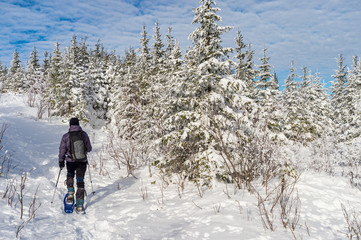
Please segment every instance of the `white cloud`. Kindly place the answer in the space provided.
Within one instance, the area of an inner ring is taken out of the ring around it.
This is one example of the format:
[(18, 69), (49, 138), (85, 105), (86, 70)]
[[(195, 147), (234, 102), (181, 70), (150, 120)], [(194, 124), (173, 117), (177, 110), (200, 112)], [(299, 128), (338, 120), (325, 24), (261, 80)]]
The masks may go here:
[[(299, 68), (306, 66), (311, 67), (314, 72), (320, 71), (322, 76), (326, 77), (334, 73), (333, 69), (336, 69), (336, 58), (339, 53), (343, 53), (348, 63), (352, 62), (352, 55), (359, 54), (361, 49), (361, 45), (357, 43), (361, 35), (361, 30), (358, 25), (361, 21), (361, 6), (358, 0), (340, 1), (342, 0), (324, 1), (295, 1), (287, 0), (265, 1), (256, 1), (250, 0), (242, 1), (242, 8), (239, 1), (234, 0), (224, 1), (218, 5), (225, 5), (222, 9), (224, 22), (240, 28), (246, 40), (251, 42), (258, 55), (262, 54), (262, 47), (266, 47), (271, 58), (271, 62), (275, 67), (277, 71), (286, 72), (293, 59)], [(231, 21), (226, 17), (231, 16)]]
[[(99, 39), (103, 42), (105, 47), (110, 50), (115, 49), (118, 54), (123, 54), (128, 47), (139, 47), (140, 34), (143, 24), (147, 26), (148, 37), (153, 36), (154, 21), (158, 20), (164, 38), (166, 34), (168, 26), (171, 25), (173, 34), (181, 44), (181, 48), (185, 51), (190, 43), (187, 36), (197, 27), (191, 24), (193, 17), (192, 8), (196, 8), (199, 4), (199, 0), (184, 0), (180, 1), (158, 0), (67, 0), (63, 1), (43, 0), (38, 0), (27, 6), (12, 4), (16, 1), (0, 1), (0, 13), (2, 17), (0, 39), (0, 60), (9, 66), (13, 51), (16, 47), (22, 55), (25, 60), (35, 45), (40, 52), (45, 50), (52, 51), (57, 40), (64, 46), (69, 46), (72, 35), (88, 36), (88, 42), (91, 47)], [(292, 59), (298, 67), (308, 66), (326, 76), (330, 76), (336, 67), (335, 59), (339, 53), (343, 53), (347, 63), (351, 64), (352, 56), (360, 53), (361, 49), (359, 42), (361, 35), (361, 29), (358, 25), (361, 21), (361, 6), (358, 0), (328, 0), (306, 0), (302, 1), (286, 0), (217, 0), (217, 7), (222, 9), (218, 13), (223, 19), (221, 25), (234, 26), (233, 30), (223, 36), (223, 42), (225, 46), (234, 46), (234, 40), (237, 29), (241, 30), (247, 43), (251, 43), (256, 52), (255, 61), (261, 56), (263, 47), (267, 47), (271, 62), (277, 71), (286, 75)]]

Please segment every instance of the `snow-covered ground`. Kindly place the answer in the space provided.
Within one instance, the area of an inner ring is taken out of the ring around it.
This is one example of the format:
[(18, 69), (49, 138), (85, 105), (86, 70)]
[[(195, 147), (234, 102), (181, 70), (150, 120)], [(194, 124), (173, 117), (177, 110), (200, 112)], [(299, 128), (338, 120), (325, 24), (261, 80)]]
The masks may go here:
[[(343, 214), (341, 203), (350, 211), (355, 210), (357, 214), (361, 208), (361, 192), (350, 184), (348, 177), (343, 177), (339, 174), (331, 175), (325, 173), (303, 170), (296, 186), (301, 202), (301, 213), (296, 230), (292, 232), (289, 228), (284, 229), (277, 216), (274, 221), (275, 231), (265, 230), (257, 206), (257, 197), (245, 191), (234, 191), (232, 185), (218, 184), (213, 190), (207, 190), (201, 198), (196, 188), (189, 184), (185, 188), (184, 194), (179, 198), (175, 186), (171, 185), (164, 189), (164, 202), (162, 198), (161, 182), (155, 171), (151, 178), (146, 167), (136, 172), (137, 179), (133, 177), (126, 177), (125, 170), (118, 170), (114, 163), (103, 155), (102, 160), (104, 164), (100, 175), (100, 152), (107, 139), (106, 134), (100, 130), (95, 130), (85, 127), (92, 141), (94, 150), (90, 155), (92, 166), (90, 170), (95, 195), (92, 191), (88, 171), (85, 179), (88, 195), (86, 200), (87, 208), (87, 215), (65, 214), (62, 209), (62, 201), (66, 191), (64, 184), (66, 170), (62, 171), (54, 202), (51, 203), (59, 170), (57, 158), (59, 144), (62, 136), (68, 129), (68, 124), (55, 119), (36, 120), (36, 109), (28, 108), (24, 96), (8, 94), (3, 94), (0, 98), (0, 125), (5, 122), (7, 126), (3, 142), (8, 153), (12, 153), (12, 161), (8, 176), (0, 176), (0, 239), (16, 239), (16, 233), (22, 222), (28, 220), (28, 208), (38, 186), (38, 201), (42, 204), (36, 212), (35, 218), (25, 224), (19, 235), (19, 239), (170, 239), (295, 239), (346, 239), (347, 227)], [(25, 185), (24, 218), (20, 220), (20, 204), (16, 196), (11, 207), (8, 204), (8, 198), (3, 198), (6, 187), (12, 179), (16, 179), (15, 185), (19, 185), (21, 176), (28, 171), (28, 178)]]

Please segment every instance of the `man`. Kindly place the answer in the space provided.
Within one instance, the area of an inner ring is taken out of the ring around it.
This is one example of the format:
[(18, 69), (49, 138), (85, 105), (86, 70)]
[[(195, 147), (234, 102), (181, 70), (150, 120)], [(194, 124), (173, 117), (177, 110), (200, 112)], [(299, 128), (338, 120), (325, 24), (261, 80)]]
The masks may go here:
[(60, 145), (59, 150), (59, 167), (63, 169), (66, 161), (67, 173), (67, 177), (66, 181), (68, 192), (67, 202), (73, 202), (75, 190), (74, 187), (74, 177), (76, 176), (77, 185), (76, 198), (76, 210), (80, 212), (84, 210), (84, 203), (85, 191), (84, 178), (88, 162), (87, 157), (87, 153), (91, 151), (92, 147), (87, 133), (80, 127), (78, 118), (71, 118), (70, 121), (70, 127), (68, 132), (63, 135)]

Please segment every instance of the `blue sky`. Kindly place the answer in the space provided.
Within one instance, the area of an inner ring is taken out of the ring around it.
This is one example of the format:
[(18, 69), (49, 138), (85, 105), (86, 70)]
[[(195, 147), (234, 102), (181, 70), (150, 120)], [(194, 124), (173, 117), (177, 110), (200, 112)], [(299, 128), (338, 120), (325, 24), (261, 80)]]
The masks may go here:
[[(174, 36), (179, 42), (184, 52), (191, 43), (187, 38), (196, 26), (191, 24), (194, 14), (191, 10), (199, 6), (199, 0), (20, 0), (0, 0), (0, 60), (3, 65), (9, 66), (15, 49), (17, 49), (24, 64), (35, 46), (41, 55), (45, 50), (52, 53), (56, 40), (60, 42), (62, 47), (69, 46), (71, 38), (75, 34), (81, 37), (86, 37), (91, 48), (99, 38), (107, 50), (115, 50), (117, 54), (122, 55), (126, 49), (139, 47), (140, 32), (144, 24), (147, 29), (149, 38), (154, 34), (153, 28), (156, 21), (160, 24), (162, 36), (166, 35), (168, 26), (172, 26)], [(336, 60), (338, 54), (342, 53), (348, 66), (352, 66), (352, 57), (356, 55), (361, 56), (361, 0), (217, 0), (217, 7), (222, 8), (218, 14), (224, 19), (219, 25), (235, 27), (231, 31), (223, 35), (223, 47), (234, 47), (234, 39), (238, 29), (242, 32), (245, 42), (251, 44), (256, 53), (255, 58), (256, 65), (266, 46), (270, 62), (282, 82), (287, 75), (292, 59), (300, 75), (301, 68), (306, 66), (314, 72), (319, 72), (321, 77), (326, 81), (330, 80), (332, 75), (337, 67)]]

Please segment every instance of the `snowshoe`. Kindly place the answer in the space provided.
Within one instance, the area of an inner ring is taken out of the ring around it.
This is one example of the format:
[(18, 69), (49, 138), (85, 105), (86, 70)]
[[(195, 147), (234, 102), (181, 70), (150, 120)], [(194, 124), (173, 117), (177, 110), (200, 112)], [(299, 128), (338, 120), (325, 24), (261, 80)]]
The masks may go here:
[(74, 208), (75, 202), (73, 197), (71, 202), (67, 202), (69, 201), (67, 200), (69, 195), (69, 193), (67, 193), (64, 198), (64, 209), (65, 213), (72, 213)]

